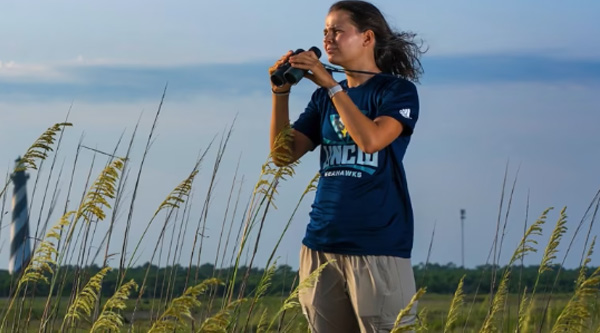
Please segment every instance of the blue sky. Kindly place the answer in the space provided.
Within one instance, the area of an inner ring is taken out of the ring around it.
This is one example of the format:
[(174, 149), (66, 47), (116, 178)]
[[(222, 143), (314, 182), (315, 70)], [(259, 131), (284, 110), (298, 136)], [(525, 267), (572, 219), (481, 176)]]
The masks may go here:
[[(139, 158), (165, 83), (169, 84), (155, 139), (146, 164), (133, 221), (137, 233), (171, 189), (187, 176), (198, 154), (215, 135), (220, 135), (237, 118), (232, 137), (219, 174), (217, 192), (209, 213), (209, 226), (202, 262), (213, 261), (229, 187), (239, 158), (241, 174), (246, 177), (243, 193), (247, 196), (267, 155), (270, 98), (267, 67), (287, 50), (321, 45), (323, 22), (330, 2), (320, 1), (252, 1), (140, 1), (91, 3), (70, 1), (5, 2), (0, 13), (1, 43), (0, 58), (0, 144), (5, 170), (48, 127), (63, 120), (71, 107), (70, 120), (76, 125), (67, 132), (56, 162), (70, 172), (75, 148), (81, 137), (85, 145), (110, 152), (123, 132), (127, 139), (140, 118), (140, 136), (135, 140), (134, 164)], [(529, 195), (529, 224), (545, 207), (556, 206), (545, 229), (551, 230), (561, 207), (568, 206), (569, 230), (562, 252), (600, 186), (599, 126), (600, 46), (599, 3), (590, 1), (575, 6), (561, 1), (548, 1), (543, 4), (518, 1), (490, 3), (468, 1), (375, 1), (395, 28), (416, 32), (430, 49), (423, 59), (425, 74), (420, 84), (421, 116), (405, 161), (416, 217), (414, 263), (425, 262), (434, 224), (436, 228), (431, 261), (460, 263), (459, 209), (466, 209), (466, 266), (485, 263), (495, 229), (504, 173), (508, 164), (509, 184), (519, 172), (507, 228), (503, 262), (520, 240)], [(299, 196), (318, 168), (317, 153), (306, 155), (298, 167), (296, 177), (283, 184), (277, 201), (279, 209), (271, 214), (258, 256), (268, 255)], [(297, 267), (297, 255), (311, 204), (308, 199), (301, 207), (279, 252), (280, 261)], [(191, 221), (197, 220), (214, 158), (214, 149), (203, 164), (195, 193)], [(315, 86), (306, 79), (293, 89), (291, 117), (298, 117)], [(0, 267), (8, 267), (8, 232), (6, 216), (0, 230)], [(88, 151), (82, 153), (81, 167), (76, 173), (80, 190), (94, 155)], [(584, 238), (579, 237), (567, 263), (577, 266)], [(41, 192), (37, 192), (32, 210), (32, 224), (38, 223)], [(68, 181), (59, 181), (61, 195), (65, 194)], [(120, 212), (118, 223), (124, 223), (126, 212)], [(140, 261), (152, 250), (146, 247)], [(592, 234), (599, 235), (600, 228), (595, 226)], [(41, 180), (49, 171), (42, 169)]]

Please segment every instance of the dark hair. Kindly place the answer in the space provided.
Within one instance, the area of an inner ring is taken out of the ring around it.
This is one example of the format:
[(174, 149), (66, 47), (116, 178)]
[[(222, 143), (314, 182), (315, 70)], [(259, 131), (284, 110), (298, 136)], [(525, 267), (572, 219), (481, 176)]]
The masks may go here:
[(369, 2), (356, 0), (345, 0), (336, 2), (330, 7), (329, 12), (341, 10), (348, 12), (355, 26), (362, 32), (369, 30), (374, 31), (376, 43), (374, 51), (376, 64), (381, 71), (385, 73), (390, 73), (417, 82), (423, 71), (419, 57), (427, 50), (421, 50), (422, 41), (415, 41), (416, 34), (411, 32), (404, 31), (398, 32), (392, 30), (383, 15), (378, 8)]

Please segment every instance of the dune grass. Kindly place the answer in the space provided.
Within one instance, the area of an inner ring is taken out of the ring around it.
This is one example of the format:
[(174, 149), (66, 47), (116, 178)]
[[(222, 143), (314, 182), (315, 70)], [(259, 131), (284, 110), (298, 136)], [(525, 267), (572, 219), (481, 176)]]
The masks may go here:
[[(131, 240), (131, 228), (141, 176), (163, 103), (161, 98), (134, 183), (129, 182), (133, 162), (130, 154), (137, 127), (123, 157), (118, 155), (120, 140), (111, 154), (95, 153), (90, 172), (97, 160), (105, 165), (95, 181), (86, 180), (86, 190), (77, 204), (68, 195), (63, 214), (35, 245), (32, 258), (21, 275), (15, 279), (10, 298), (2, 302), (0, 331), (47, 332), (119, 332), (123, 331), (140, 332), (307, 332), (307, 325), (300, 312), (297, 295), (318, 279), (319, 269), (304, 281), (295, 281), (287, 295), (276, 297), (266, 295), (277, 264), (277, 250), (300, 205), (316, 187), (318, 173), (306, 186), (270, 254), (262, 277), (256, 288), (248, 290), (248, 280), (272, 212), (276, 207), (279, 187), (295, 175), (296, 162), (280, 168), (273, 161), (285, 161), (290, 134), (288, 127), (277, 140), (277, 156), (267, 156), (244, 210), (239, 208), (241, 188), (237, 181), (237, 170), (233, 177), (220, 230), (212, 232), (219, 237), (214, 269), (225, 267), (228, 254), (232, 268), (226, 276), (216, 273), (210, 279), (199, 281), (198, 268), (201, 262), (208, 215), (222, 160), (227, 148), (233, 126), (221, 137), (199, 219), (195, 225), (189, 224), (197, 175), (213, 142), (200, 155), (188, 175), (167, 194), (136, 239)], [(568, 228), (566, 209), (562, 209), (549, 239), (545, 243), (540, 237), (552, 210), (548, 209), (532, 224), (525, 228), (522, 240), (507, 264), (498, 266), (506, 224), (501, 228), (499, 213), (494, 244), (490, 250), (494, 261), (493, 269), (500, 269), (499, 274), (492, 274), (492, 291), (487, 295), (464, 293), (463, 276), (453, 296), (428, 295), (425, 287), (419, 290), (409, 305), (399, 313), (393, 332), (423, 331), (438, 332), (600, 332), (599, 304), (600, 268), (590, 273), (586, 268), (593, 253), (595, 239), (591, 232), (595, 217), (591, 219), (581, 263), (581, 270), (572, 295), (555, 294), (552, 285), (540, 285), (541, 277), (550, 273), (558, 279), (561, 270), (553, 271), (557, 264), (558, 248)], [(56, 147), (56, 137), (73, 124), (65, 122), (50, 127), (23, 155), (23, 162), (13, 171), (36, 170)], [(509, 294), (510, 281), (527, 255), (538, 251), (546, 243), (536, 282), (530, 286), (519, 284), (520, 294)], [(137, 282), (129, 277), (129, 270), (137, 260), (141, 243), (155, 244), (143, 279)], [(118, 281), (112, 296), (106, 299), (101, 298), (102, 282), (108, 272), (113, 269), (118, 272)], [(175, 263), (187, 263), (186, 287), (182, 294), (175, 294)], [(122, 245), (110, 245), (120, 216), (116, 211), (127, 212)], [(168, 265), (174, 268), (165, 271), (160, 284), (147, 278), (153, 269)], [(418, 321), (406, 326), (403, 319), (414, 310), (413, 303), (419, 304)], [(101, 270), (93, 276), (84, 268), (92, 263), (101, 263)], [(75, 279), (68, 297), (63, 297), (67, 276)], [(49, 285), (48, 295), (36, 295), (36, 285)], [(108, 263), (111, 256), (119, 257), (119, 267), (109, 267)], [(110, 226), (104, 235), (95, 232), (102, 222)], [(79, 144), (71, 177), (78, 166), (78, 155), (83, 146)], [(148, 233), (153, 224), (158, 224), (159, 233)], [(191, 241), (191, 251), (187, 254), (183, 244)], [(5, 200), (8, 180), (0, 193)], [(583, 229), (581, 222), (576, 229), (576, 233)], [(571, 240), (567, 253), (574, 245)], [(506, 219), (512, 198), (511, 192)], [(192, 230), (193, 238), (187, 237)]]

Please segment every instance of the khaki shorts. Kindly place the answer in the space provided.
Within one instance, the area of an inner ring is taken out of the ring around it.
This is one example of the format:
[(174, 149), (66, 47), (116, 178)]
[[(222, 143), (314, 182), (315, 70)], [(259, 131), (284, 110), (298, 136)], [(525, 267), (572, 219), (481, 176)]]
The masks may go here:
[[(335, 261), (327, 265), (312, 288), (307, 288), (300, 291), (299, 298), (303, 312), (313, 333), (389, 332), (393, 327), (398, 314), (409, 302), (416, 292), (414, 276), (410, 259), (388, 256), (363, 256), (334, 254), (311, 250), (302, 244), (300, 256), (300, 265), (299, 274), (302, 281), (322, 264), (333, 259)], [(401, 324), (410, 324), (416, 320), (416, 304), (410, 315)]]

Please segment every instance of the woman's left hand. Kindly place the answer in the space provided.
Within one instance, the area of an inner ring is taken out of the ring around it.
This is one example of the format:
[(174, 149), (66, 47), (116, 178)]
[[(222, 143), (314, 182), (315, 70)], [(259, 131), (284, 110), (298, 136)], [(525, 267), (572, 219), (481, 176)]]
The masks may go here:
[(306, 72), (305, 77), (309, 79), (319, 86), (327, 88), (330, 88), (338, 84), (329, 72), (325, 68), (319, 60), (314, 52), (310, 51), (307, 51), (294, 55), (289, 58), (289, 62), (293, 67), (302, 69), (310, 71), (310, 73)]

